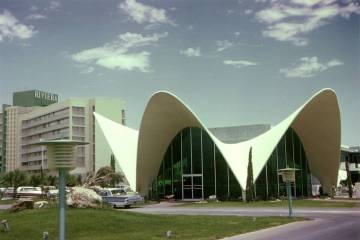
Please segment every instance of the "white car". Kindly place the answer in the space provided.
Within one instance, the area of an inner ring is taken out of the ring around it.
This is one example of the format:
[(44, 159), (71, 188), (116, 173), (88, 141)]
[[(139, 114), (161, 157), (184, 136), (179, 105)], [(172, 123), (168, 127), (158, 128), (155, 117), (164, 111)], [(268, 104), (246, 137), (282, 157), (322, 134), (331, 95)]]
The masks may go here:
[(35, 196), (39, 197), (43, 195), (43, 193), (40, 187), (24, 186), (22, 186), (17, 188), (17, 196), (21, 197), (24, 196)]
[(119, 188), (105, 188), (100, 191), (99, 194), (101, 196), (103, 201), (108, 203), (112, 205), (114, 207), (123, 207), (128, 208), (133, 204), (137, 203), (138, 202), (143, 202), (143, 197), (136, 193), (126, 193), (123, 189)]

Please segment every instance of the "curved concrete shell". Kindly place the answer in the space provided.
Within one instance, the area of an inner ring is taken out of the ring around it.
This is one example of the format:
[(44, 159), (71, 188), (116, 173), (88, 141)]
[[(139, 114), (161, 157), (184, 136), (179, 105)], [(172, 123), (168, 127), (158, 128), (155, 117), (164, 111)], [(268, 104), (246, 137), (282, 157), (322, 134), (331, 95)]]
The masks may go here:
[[(136, 186), (137, 191), (146, 194), (152, 182), (156, 177), (166, 150), (169, 144), (179, 131), (187, 127), (198, 127), (206, 131), (221, 152), (242, 188), (246, 187), (248, 157), (250, 146), (252, 148), (253, 175), (256, 180), (269, 157), (288, 128), (292, 127), (301, 139), (307, 156), (310, 170), (321, 182), (325, 192), (329, 191), (333, 185), (336, 185), (339, 165), (340, 147), (340, 115), (336, 93), (330, 89), (323, 89), (284, 120), (266, 132), (248, 141), (232, 144), (226, 144), (217, 139), (204, 125), (192, 110), (173, 94), (164, 91), (155, 93), (150, 99), (144, 111), (139, 132), (124, 131), (120, 130), (123, 126), (116, 127), (117, 123), (107, 124), (105, 119), (97, 114), (95, 116), (112, 148), (117, 160), (127, 176), (131, 186)], [(132, 136), (130, 141), (125, 140), (128, 136)], [(124, 149), (128, 149), (127, 154), (123, 153)]]
[(220, 141), (208, 130), (191, 109), (173, 94), (166, 92), (155, 93), (150, 99), (144, 112), (140, 128), (137, 154), (136, 181), (137, 190), (145, 194), (153, 181), (156, 177), (164, 155), (168, 145), (178, 132), (186, 127), (198, 127), (204, 129), (209, 135), (219, 149), (243, 189), (246, 187), (248, 156), (250, 147), (252, 147), (252, 153), (254, 177), (256, 179), (286, 130), (291, 127), (296, 131), (303, 143), (308, 158), (310, 170), (322, 183), (325, 191), (329, 191), (332, 185), (336, 185), (339, 164), (340, 148), (340, 114), (336, 95), (331, 89), (324, 89), (315, 95), (307, 102), (288, 117), (270, 130), (250, 140), (235, 144), (227, 144)]
[(136, 189), (136, 157), (138, 137), (138, 131), (127, 127), (120, 124), (111, 120), (106, 118), (99, 114), (94, 112), (95, 118), (103, 132), (107, 141), (108, 142), (117, 162), (120, 167), (122, 172), (125, 176), (131, 188), (134, 190)]

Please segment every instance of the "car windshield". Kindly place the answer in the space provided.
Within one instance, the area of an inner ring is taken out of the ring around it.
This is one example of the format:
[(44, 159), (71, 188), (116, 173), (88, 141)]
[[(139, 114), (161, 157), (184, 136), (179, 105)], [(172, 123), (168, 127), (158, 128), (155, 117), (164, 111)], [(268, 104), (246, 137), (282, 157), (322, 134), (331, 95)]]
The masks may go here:
[(115, 189), (117, 190), (111, 190), (113, 196), (114, 195), (123, 195), (125, 192), (124, 191), (120, 189)]

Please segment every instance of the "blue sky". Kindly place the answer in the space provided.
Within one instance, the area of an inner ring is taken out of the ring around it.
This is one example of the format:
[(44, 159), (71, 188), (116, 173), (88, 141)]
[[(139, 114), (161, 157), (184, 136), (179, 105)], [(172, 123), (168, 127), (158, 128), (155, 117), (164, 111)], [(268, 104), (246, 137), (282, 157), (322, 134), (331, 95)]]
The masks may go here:
[(166, 89), (177, 95), (193, 109), (207, 126), (223, 126), (262, 123), (276, 124), (301, 105), (310, 97), (322, 88), (332, 88), (337, 92), (342, 115), (342, 144), (360, 145), (360, 119), (359, 24), (360, 9), (358, 1), (310, 0), (291, 0), (287, 1), (265, 0), (248, 1), (212, 0), (195, 1), (181, 0), (132, 0), (102, 1), (98, 0), (48, 1), (0, 0), (0, 103), (11, 103), (11, 93), (15, 91), (35, 88), (60, 94), (60, 101), (72, 97), (110, 96), (123, 98), (127, 104), (128, 126), (138, 129), (145, 104), (153, 92)]

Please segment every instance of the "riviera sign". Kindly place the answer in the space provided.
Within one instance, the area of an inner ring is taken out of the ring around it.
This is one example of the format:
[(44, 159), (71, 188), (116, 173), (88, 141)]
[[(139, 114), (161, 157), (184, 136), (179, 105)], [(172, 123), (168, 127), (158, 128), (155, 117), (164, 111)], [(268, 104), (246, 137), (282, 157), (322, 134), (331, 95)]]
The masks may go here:
[(56, 102), (58, 101), (58, 96), (59, 95), (50, 93), (37, 90), (35, 90), (34, 95), (34, 97), (38, 99), (42, 99)]

